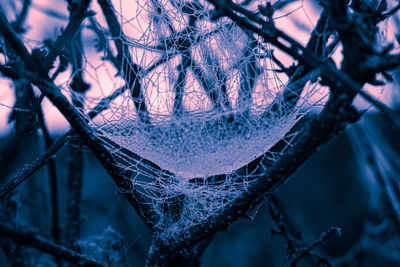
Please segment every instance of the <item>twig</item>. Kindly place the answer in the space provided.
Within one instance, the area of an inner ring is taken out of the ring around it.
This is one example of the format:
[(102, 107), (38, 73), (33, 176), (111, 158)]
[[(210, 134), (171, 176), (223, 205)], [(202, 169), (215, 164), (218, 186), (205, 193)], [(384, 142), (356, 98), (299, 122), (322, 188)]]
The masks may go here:
[[(166, 52), (178, 44), (178, 47), (174, 47), (173, 51), (181, 53), (182, 59), (181, 66), (187, 65), (187, 67), (190, 67), (207, 94), (210, 100), (216, 109), (221, 109), (222, 105), (229, 106), (228, 96), (222, 85), (220, 93), (224, 103), (218, 102), (218, 95), (215, 86), (208, 81), (203, 71), (191, 54), (192, 45), (197, 43), (201, 40), (206, 39), (206, 37), (218, 32), (219, 29), (215, 30), (203, 35), (198, 36), (196, 25), (195, 27), (196, 20), (200, 18), (195, 14), (195, 9), (198, 8), (201, 10), (201, 5), (195, 2), (193, 3), (189, 2), (185, 3), (187, 8), (192, 11), (189, 15), (189, 19), (188, 26), (180, 32), (177, 32), (172, 26), (172, 22), (164, 8), (163, 5), (156, 0), (153, 0), (152, 3), (158, 13), (162, 13), (165, 18), (167, 24), (171, 35), (177, 38), (172, 44), (167, 41), (163, 44), (160, 44), (158, 47)], [(219, 65), (215, 64), (216, 69), (216, 73), (219, 78), (222, 78), (222, 73), (219, 68)], [(178, 81), (183, 79), (186, 74), (183, 74), (178, 76)], [(177, 3), (175, 1), (171, 3), (176, 7)], [(182, 101), (176, 98), (175, 103)], [(186, 62), (185, 57), (190, 60)], [(209, 55), (206, 60), (210, 60)], [(178, 89), (175, 85), (175, 89)], [(177, 82), (176, 85), (180, 83)]]
[(340, 236), (341, 234), (341, 228), (335, 227), (329, 227), (328, 230), (324, 231), (317, 240), (316, 240), (310, 245), (302, 249), (301, 254), (300, 252), (296, 259), (292, 260), (292, 264), (296, 262), (306, 255), (311, 253), (311, 251), (322, 244), (326, 241), (335, 236)]
[[(73, 130), (70, 130), (61, 137), (46, 151), (35, 161), (33, 163), (25, 165), (25, 167), (7, 183), (0, 187), (0, 200), (2, 199), (19, 185), (27, 179), (39, 169), (46, 164), (53, 155), (68, 141), (68, 137), (77, 133)], [(111, 95), (104, 98), (100, 101), (92, 111), (90, 111), (88, 115), (92, 119), (102, 112), (108, 108), (108, 104), (122, 94), (127, 88), (124, 86), (114, 91)], [(18, 74), (1, 65), (0, 66), (0, 71), (7, 76), (14, 79), (18, 79)], [(151, 66), (146, 70), (146, 74), (155, 68), (169, 59), (169, 57), (165, 56)]]
[[(58, 244), (60, 244), (60, 237), (59, 216), (59, 212), (58, 189), (58, 183), (55, 158), (51, 157), (48, 160), (49, 185), (50, 191), (51, 200), (52, 220), (52, 231), (53, 241)], [(41, 127), (45, 143), (46, 150), (50, 149), (53, 143), (52, 139), (45, 123), (43, 112), (41, 107), (39, 106), (37, 113), (38, 118), (40, 126)]]
[[(105, 146), (104, 141), (96, 135), (93, 129), (88, 124), (86, 120), (69, 102), (60, 91), (59, 88), (50, 81), (30, 76), (29, 78), (49, 99), (59, 110), (78, 134), (85, 145), (89, 147), (89, 148), (100, 162), (119, 188), (124, 191), (123, 195), (124, 195), (137, 212), (142, 218), (148, 227), (152, 228), (153, 226), (152, 219), (153, 221), (155, 215), (152, 210), (151, 211), (147, 205), (142, 205), (142, 199), (133, 193), (137, 191), (132, 186), (131, 180), (127, 177), (124, 169), (119, 167), (115, 160), (113, 152), (108, 150)], [(140, 156), (136, 155), (140, 160)], [(161, 170), (158, 166), (157, 168)]]
[(97, 0), (102, 10), (105, 17), (116, 47), (118, 52), (117, 61), (121, 63), (121, 73), (126, 83), (126, 87), (130, 88), (137, 112), (141, 121), (146, 124), (150, 124), (150, 119), (146, 105), (144, 95), (141, 88), (140, 79), (138, 75), (141, 70), (141, 67), (133, 61), (131, 54), (130, 56), (129, 48), (125, 42), (125, 36), (116, 16), (113, 9), (112, 3), (108, 0)]
[(20, 56), (23, 61), (33, 66), (34, 63), (31, 59), (29, 52), (24, 45), (19, 39), (18, 34), (9, 24), (7, 19), (4, 13), (0, 11), (0, 31), (5, 38), (7, 39), (7, 43), (11, 45), (12, 47), (16, 52), (18, 56)]
[(19, 32), (23, 31), (23, 25), (25, 22), (30, 8), (32, 3), (32, 0), (24, 0), (23, 3), (22, 9), (16, 20), (13, 24), (14, 28)]
[(33, 3), (32, 8), (33, 8), (47, 15), (48, 16), (61, 20), (65, 21), (68, 20), (68, 16), (62, 13), (55, 10), (41, 5), (37, 3)]
[(400, 114), (395, 111), (391, 109), (384, 104), (373, 97), (368, 93), (365, 91), (362, 90), (358, 93), (365, 99), (379, 109), (386, 117), (387, 118), (398, 127), (400, 128)]
[(70, 13), (69, 20), (68, 24), (62, 34), (60, 35), (52, 46), (50, 51), (47, 57), (46, 57), (42, 72), (46, 75), (48, 71), (51, 67), (54, 61), (59, 54), (62, 48), (71, 43), (76, 35), (79, 31), (82, 23), (84, 19), (88, 16), (87, 9), (90, 3), (90, 0), (84, 0), (80, 1), (74, 1), (70, 8)]
[[(357, 160), (360, 168), (367, 179), (374, 181), (381, 186), (373, 189), (377, 192), (376, 194), (374, 190), (373, 198), (379, 196), (388, 207), (392, 210), (390, 218), (394, 221), (394, 225), (399, 229), (400, 225), (400, 196), (399, 185), (397, 181), (393, 180), (400, 176), (400, 154), (394, 150), (384, 136), (379, 130), (378, 126), (374, 123), (372, 118), (365, 118), (364, 120), (350, 129), (347, 134), (351, 139), (350, 143), (353, 147), (354, 155), (357, 155)], [(378, 139), (380, 143), (376, 143)], [(386, 209), (383, 213), (387, 213)], [(380, 196), (383, 192), (383, 197)]]
[(77, 148), (70, 148), (69, 153), (68, 165), (67, 188), (66, 219), (66, 223), (64, 239), (64, 244), (68, 247), (73, 247), (75, 241), (79, 238), (80, 230), (80, 226), (82, 221), (81, 216), (82, 185), (83, 167), (83, 156), (82, 152)]
[[(230, 1), (229, 2), (213, 0), (206, 0), (214, 5), (221, 16), (227, 16), (243, 27), (246, 28), (260, 36), (267, 42), (271, 43), (289, 55), (303, 63), (311, 68), (322, 68), (323, 78), (339, 87), (345, 86), (348, 90), (354, 94), (359, 93), (361, 86), (359, 82), (355, 80), (347, 74), (338, 70), (328, 62), (322, 61), (309, 50), (305, 48), (299, 43), (289, 36), (275, 27), (271, 23), (267, 23), (260, 18), (251, 14), (246, 11)], [(371, 103), (374, 105), (386, 115), (386, 117), (396, 120), (393, 116), (398, 117), (398, 115), (388, 111), (385, 105), (377, 100), (375, 100)], [(238, 15), (228, 8), (227, 4), (235, 10), (245, 15), (245, 17)], [(360, 94), (369, 102), (371, 102), (371, 98), (365, 98), (365, 94)], [(285, 40), (288, 44), (283, 43), (279, 39)], [(255, 25), (252, 21), (255, 21), (261, 25)]]
[(4, 223), (0, 223), (0, 235), (4, 237), (10, 238), (16, 243), (21, 245), (28, 246), (38, 249), (62, 259), (72, 263), (80, 266), (97, 267), (104, 267), (104, 265), (99, 263), (92, 259), (88, 258), (83, 255), (62, 246), (56, 244), (46, 239), (34, 232), (21, 227), (16, 229), (9, 225)]
[[(7, 183), (0, 187), (0, 200), (2, 199), (19, 185), (27, 179), (34, 173), (48, 162), (59, 149), (68, 141), (68, 137), (76, 133), (74, 130), (70, 130), (52, 144), (39, 158), (31, 164), (25, 165), (23, 169)], [(106, 109), (108, 106), (107, 104), (116, 98), (124, 92), (125, 87), (123, 87), (118, 89), (111, 95), (102, 99), (96, 107), (89, 113), (89, 117), (93, 118)]]
[(0, 191), (0, 200), (4, 198), (6, 195), (12, 191), (19, 185), (30, 177), (34, 173), (48, 162), (59, 149), (63, 146), (66, 141), (68, 136), (75, 131), (71, 130), (65, 134), (52, 144), (47, 151), (42, 154), (38, 159), (31, 164), (27, 164), (20, 170), (18, 174), (7, 183), (1, 186)]
[[(78, 148), (71, 147), (69, 151), (67, 186), (67, 199), (66, 220), (65, 243), (68, 247), (73, 247), (74, 241), (78, 239), (80, 233), (81, 217), (81, 204), (82, 194), (83, 172), (84, 159), (82, 151)], [(81, 34), (80, 30), (71, 45), (72, 55), (71, 61), (72, 63), (74, 72), (73, 81), (70, 86), (73, 91), (80, 96), (84, 97), (84, 94), (90, 87), (84, 80), (82, 67), (83, 55), (81, 51), (82, 47)], [(76, 98), (72, 103), (79, 109), (83, 109), (85, 104)]]
[[(171, 34), (175, 34), (176, 32), (176, 31), (171, 20), (168, 15), (168, 13), (165, 9), (163, 4), (158, 1), (160, 0), (150, 0), (151, 3), (157, 14), (158, 18), (162, 18), (162, 20), (166, 23), (169, 30)], [(173, 3), (172, 3), (173, 5), (175, 4)]]
[(27, 81), (19, 80), (14, 84), (15, 96), (15, 102), (12, 108), (10, 107), (11, 111), (8, 118), (8, 122), (13, 124), (13, 130), (7, 138), (6, 147), (4, 147), (4, 153), (12, 153), (13, 157), (7, 156), (1, 157), (0, 161), (0, 165), (3, 170), (0, 175), (0, 181), (1, 185), (5, 181), (11, 170), (11, 166), (18, 163), (18, 155), (22, 155), (31, 139), (32, 143), (37, 141), (37, 134), (36, 115), (33, 108), (35, 105), (35, 97), (32, 88)]
[(400, 10), (400, 2), (399, 4), (389, 11), (380, 15), (378, 18), (378, 21), (381, 21), (386, 19), (393, 15), (398, 11)]
[(271, 229), (272, 234), (278, 234), (284, 237), (286, 241), (287, 264), (286, 265), (290, 267), (294, 267), (299, 260), (308, 255), (316, 258), (320, 261), (322, 261), (331, 266), (327, 260), (316, 254), (312, 253), (315, 248), (322, 244), (327, 240), (336, 235), (341, 235), (341, 229), (336, 227), (331, 227), (326, 231), (323, 232), (318, 239), (314, 241), (311, 245), (307, 246), (305, 245), (300, 236), (296, 237), (291, 234), (289, 229), (286, 223), (283, 219), (283, 215), (281, 211), (276, 208), (271, 202), (269, 205), (269, 212), (271, 217), (274, 221), (278, 228), (276, 229)]
[[(318, 69), (313, 70), (300, 62), (296, 65), (286, 69), (281, 62), (271, 53), (272, 60), (289, 76), (289, 80), (282, 94), (283, 98), (282, 100), (280, 96), (276, 97), (265, 114), (265, 116), (269, 116), (277, 114), (280, 116), (284, 116), (291, 112), (298, 102), (307, 82), (316, 79), (320, 74), (320, 70)], [(314, 51), (315, 55), (319, 58), (323, 58), (326, 46), (326, 41), (323, 34), (326, 30), (327, 37), (326, 38), (330, 36), (331, 32), (329, 29), (329, 20), (327, 12), (323, 11), (308, 41), (306, 46), (310, 51)], [(286, 108), (282, 109), (282, 104)]]
[(344, 95), (342, 98), (329, 101), (319, 117), (308, 122), (300, 135), (280, 158), (275, 161), (266, 171), (263, 177), (260, 177), (247, 187), (247, 190), (223, 208), (218, 214), (211, 216), (201, 224), (183, 230), (171, 238), (167, 238), (161, 241), (165, 245), (159, 244), (163, 249), (158, 255), (154, 254), (153, 257), (168, 257), (167, 255), (181, 248), (190, 246), (203, 239), (211, 236), (218, 231), (225, 230), (229, 224), (241, 217), (254, 205), (268, 199), (279, 186), (286, 181), (295, 170), (312, 154), (317, 150), (317, 148), (324, 144), (339, 132), (349, 123), (358, 119), (358, 115), (350, 106), (352, 99)]
[[(71, 75), (72, 81), (70, 84), (71, 89), (78, 94), (82, 94), (89, 90), (90, 86), (89, 84), (85, 82), (84, 78), (83, 61), (83, 51), (82, 53), (83, 48), (82, 44), (81, 31), (78, 31), (76, 35), (72, 41), (69, 47), (71, 51), (70, 61), (72, 66), (72, 73)], [(79, 105), (80, 109), (81, 104), (76, 103), (79, 101), (75, 100), (75, 104)]]
[[(157, 216), (150, 206), (145, 204), (143, 200), (133, 187), (131, 180), (127, 176), (124, 169), (120, 168), (116, 163), (113, 154), (105, 146), (103, 140), (96, 136), (94, 130), (89, 126), (87, 121), (76, 109), (60, 91), (58, 86), (56, 86), (46, 74), (42, 74), (35, 72), (31, 72), (27, 70), (21, 73), (2, 67), (0, 71), (14, 78), (22, 75), (38, 87), (59, 110), (82, 139), (83, 142), (88, 146), (123, 193), (132, 206), (150, 229), (154, 228), (154, 221)], [(10, 38), (12, 45), (21, 49), (19, 52), (22, 55), (28, 54), (27, 60), (30, 61), (31, 59), (26, 47), (14, 31), (10, 31), (11, 27), (6, 18), (3, 17), (4, 24), (0, 26), (0, 32), (3, 34), (11, 34)], [(159, 167), (154, 164), (152, 166), (163, 171)], [(141, 156), (136, 155), (139, 160)]]
[[(4, 238), (0, 238), (0, 245), (3, 251), (7, 258), (8, 263), (12, 266), (25, 266), (26, 262), (30, 260), (33, 256), (31, 252), (27, 249), (22, 246), (16, 244), (11, 240)], [(15, 199), (14, 195), (10, 195), (10, 196), (4, 199), (0, 200), (0, 221), (6, 221), (11, 224), (15, 225), (17, 219), (17, 215), (19, 212), (19, 203)]]
[(108, 41), (102, 30), (100, 29), (96, 20), (92, 17), (89, 18), (90, 24), (90, 29), (94, 31), (97, 36), (98, 40), (98, 45), (97, 43), (96, 48), (100, 50), (100, 49), (105, 51), (105, 55), (108, 60), (113, 63), (113, 64), (118, 71), (121, 66), (121, 62), (115, 57), (114, 57), (112, 52), (108, 45)]
[(255, 49), (257, 43), (254, 37), (250, 34), (248, 34), (248, 42), (242, 52), (244, 58), (242, 60), (241, 65), (243, 65), (243, 69), (240, 70), (240, 83), (238, 93), (239, 94), (238, 101), (238, 108), (242, 110), (248, 110), (251, 105), (251, 95), (253, 91), (256, 84), (256, 79), (259, 74), (259, 72), (257, 64), (256, 59), (252, 50)]
[[(200, 65), (191, 57), (191, 62), (190, 67), (198, 80), (205, 90), (214, 106), (214, 108), (223, 110), (222, 107), (230, 107), (230, 102), (229, 102), (225, 84), (220, 85), (216, 84), (212, 84), (207, 78)], [(225, 83), (226, 78), (222, 73), (219, 68), (218, 63), (214, 65), (217, 66), (215, 71), (218, 81), (222, 81)], [(221, 97), (217, 92), (218, 87), (220, 87)], [(211, 61), (211, 57), (207, 55), (207, 59)]]
[(183, 112), (183, 92), (186, 82), (186, 78), (189, 66), (190, 66), (191, 61), (190, 52), (187, 50), (181, 54), (182, 58), (181, 63), (178, 67), (178, 73), (179, 71), (178, 77), (175, 83), (174, 88), (175, 97), (174, 99), (173, 114), (177, 116)]

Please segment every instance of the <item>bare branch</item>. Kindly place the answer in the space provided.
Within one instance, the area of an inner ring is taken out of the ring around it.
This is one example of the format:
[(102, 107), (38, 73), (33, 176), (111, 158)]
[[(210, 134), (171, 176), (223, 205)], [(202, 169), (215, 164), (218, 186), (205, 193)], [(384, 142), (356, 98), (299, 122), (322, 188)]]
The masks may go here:
[(140, 120), (146, 124), (150, 124), (150, 118), (149, 118), (144, 96), (141, 88), (140, 79), (138, 75), (142, 68), (134, 62), (130, 54), (129, 49), (125, 41), (125, 36), (114, 12), (112, 4), (109, 0), (97, 0), (102, 10), (105, 17), (116, 47), (118, 52), (117, 59), (121, 65), (120, 67), (127, 86), (131, 91), (131, 92)]
[[(180, 66), (186, 66), (191, 68), (196, 78), (203, 87), (212, 103), (216, 109), (221, 109), (223, 105), (229, 107), (228, 97), (224, 86), (220, 86), (220, 90), (216, 90), (219, 88), (208, 81), (204, 72), (194, 58), (191, 51), (192, 45), (203, 39), (219, 31), (219, 29), (210, 32), (202, 36), (198, 36), (198, 30), (195, 25), (199, 17), (196, 13), (196, 10), (202, 10), (201, 5), (195, 2), (190, 2), (184, 3), (182, 10), (186, 10), (189, 15), (189, 19), (188, 26), (181, 32), (177, 32), (173, 27), (170, 19), (165, 11), (163, 6), (158, 1), (154, 0), (152, 2), (157, 12), (164, 15), (171, 35), (175, 37), (173, 44), (168, 43), (169, 39), (162, 44), (158, 48), (166, 51), (168, 55), (170, 49), (178, 43), (178, 48), (172, 50), (178, 52), (182, 55), (182, 62)], [(215, 66), (217, 75), (220, 80), (225, 80), (218, 64), (212, 64)], [(180, 72), (178, 79), (178, 81), (183, 79), (187, 75)], [(206, 61), (212, 60), (207, 54)], [(176, 7), (178, 4), (174, 1), (171, 3)], [(180, 102), (178, 95), (175, 103)], [(219, 100), (218, 97), (222, 97), (222, 104)], [(184, 60), (186, 57), (189, 61)], [(176, 82), (176, 85), (181, 83)]]
[(178, 77), (175, 83), (174, 88), (175, 95), (173, 111), (174, 115), (178, 115), (178, 114), (182, 113), (183, 109), (183, 92), (186, 82), (187, 73), (191, 62), (190, 54), (187, 50), (181, 54), (182, 58), (181, 64), (178, 67), (178, 73), (179, 71)]
[[(88, 124), (86, 120), (69, 102), (47, 75), (32, 73), (28, 70), (17, 73), (3, 66), (0, 71), (12, 78), (17, 78), (22, 75), (34, 84), (39, 87), (43, 94), (47, 96), (51, 102), (55, 105), (82, 139), (83, 142), (89, 147), (117, 185), (124, 192), (123, 194), (128, 200), (145, 222), (148, 227), (152, 229), (154, 225), (155, 214), (148, 206), (142, 203), (140, 195), (136, 193), (136, 189), (132, 188), (132, 184), (124, 170), (119, 168), (112, 153), (107, 148), (103, 140), (96, 136), (93, 130)], [(28, 51), (11, 27), (5, 17), (0, 12), (0, 22), (5, 22), (0, 27), (0, 31), (3, 35), (7, 34), (11, 34), (10, 38), (13, 46), (17, 47), (22, 46), (21, 51)], [(31, 59), (28, 53), (26, 60), (30, 61)], [(139, 155), (134, 155), (136, 159), (141, 159)], [(21, 52), (22, 56), (25, 53)]]
[(324, 110), (319, 117), (308, 122), (299, 136), (283, 155), (272, 164), (266, 171), (265, 175), (259, 178), (250, 185), (247, 190), (221, 210), (221, 212), (209, 218), (205, 222), (184, 230), (172, 238), (174, 239), (159, 240), (157, 246), (161, 248), (153, 257), (167, 257), (168, 254), (181, 248), (190, 246), (202, 240), (211, 236), (218, 231), (225, 230), (229, 224), (241, 217), (252, 207), (268, 199), (279, 186), (288, 180), (291, 174), (312, 154), (317, 150), (317, 148), (324, 144), (339, 132), (343, 130), (349, 122), (354, 122), (359, 116), (354, 109), (350, 106), (352, 99), (347, 96), (343, 96), (339, 99), (331, 99)]
[(85, 0), (81, 1), (73, 1), (70, 7), (70, 11), (69, 22), (62, 34), (58, 37), (51, 49), (45, 61), (43, 72), (47, 75), (47, 71), (51, 68), (54, 61), (59, 54), (62, 48), (71, 43), (76, 35), (80, 30), (83, 20), (88, 16), (87, 9), (90, 3), (90, 0)]
[(32, 67), (33, 63), (31, 60), (30, 54), (29, 52), (21, 41), (19, 40), (18, 35), (12, 27), (10, 27), (7, 19), (4, 13), (0, 11), (0, 31), (5, 38), (7, 38), (7, 42), (10, 44), (17, 54), (19, 56), (26, 62), (30, 63)]
[(331, 266), (327, 260), (323, 258), (312, 252), (315, 249), (322, 244), (327, 240), (334, 236), (341, 236), (341, 229), (336, 227), (329, 227), (328, 230), (323, 232), (318, 239), (314, 241), (311, 245), (306, 246), (300, 235), (298, 236), (293, 236), (287, 224), (284, 220), (282, 212), (270, 202), (269, 207), (269, 212), (271, 217), (274, 221), (277, 226), (277, 229), (273, 228), (271, 230), (271, 234), (278, 234), (285, 238), (286, 244), (285, 246), (287, 255), (287, 264), (284, 266), (295, 267), (298, 262), (303, 258), (307, 256), (310, 256), (318, 259), (318, 261), (323, 261), (329, 266)]
[(385, 13), (384, 13), (380, 15), (379, 16), (379, 21), (385, 20), (386, 19), (390, 17), (396, 13), (400, 10), (400, 3), (398, 3), (395, 7)]
[[(27, 179), (39, 169), (47, 163), (53, 156), (68, 140), (69, 137), (77, 133), (73, 130), (70, 130), (56, 141), (52, 146), (39, 157), (36, 161), (31, 164), (26, 165), (23, 169), (6, 184), (0, 187), (0, 199), (4, 198), (4, 197)], [(114, 91), (111, 95), (104, 98), (99, 102), (93, 110), (89, 112), (88, 116), (92, 119), (102, 112), (108, 108), (108, 104), (119, 96), (127, 89), (126, 86), (124, 86)], [(13, 79), (18, 79), (18, 75), (13, 71), (1, 65), (0, 66), (0, 72), (9, 77)], [(157, 61), (151, 66), (146, 70), (146, 73), (150, 72), (156, 67), (170, 59), (170, 56), (164, 56)]]
[[(294, 67), (289, 70), (285, 69), (288, 71), (289, 81), (283, 93), (283, 99), (276, 99), (272, 104), (270, 110), (274, 113), (281, 112), (279, 109), (282, 101), (288, 111), (295, 107), (300, 98), (300, 96), (307, 82), (311, 80), (315, 80), (321, 74), (318, 72), (315, 74), (313, 74), (311, 69), (307, 66), (304, 65), (299, 62), (296, 67)], [(314, 51), (315, 55), (319, 58), (324, 58), (324, 54), (326, 49), (327, 39), (331, 35), (331, 31), (329, 25), (329, 20), (327, 12), (323, 11), (316, 25), (306, 46), (310, 51)], [(278, 62), (278, 66), (282, 69), (283, 68), (282, 64)], [(313, 79), (310, 79), (309, 75), (314, 76)], [(284, 115), (283, 113), (278, 115)]]
[(8, 182), (4, 185), (1, 186), (0, 191), (0, 200), (6, 196), (12, 191), (19, 185), (25, 181), (33, 174), (39, 169), (47, 163), (59, 149), (63, 146), (67, 139), (67, 137), (73, 132), (72, 130), (65, 134), (50, 146), (36, 161), (31, 164), (28, 164), (23, 167), (16, 176), (15, 176)]
[[(216, 11), (220, 11), (220, 15), (226, 16), (230, 18), (241, 26), (255, 33), (263, 38), (267, 42), (271, 43), (289, 55), (303, 63), (311, 68), (322, 68), (323, 78), (339, 87), (346, 86), (349, 91), (355, 94), (359, 92), (361, 84), (345, 73), (338, 70), (328, 62), (322, 60), (315, 56), (312, 51), (304, 47), (292, 38), (283, 32), (279, 30), (271, 23), (269, 23), (256, 16), (249, 14), (235, 4), (229, 1), (229, 7), (231, 7), (247, 15), (245, 18), (236, 14), (226, 6), (228, 3), (223, 3), (219, 1), (211, 0), (207, 0), (216, 6)], [(249, 21), (249, 16), (252, 15), (251, 20), (256, 21), (261, 25), (255, 25)], [(289, 44), (289, 46), (278, 40), (281, 38), (283, 39)], [(385, 113), (386, 115), (386, 111), (382, 110)], [(367, 99), (365, 100), (369, 101), (371, 100)]]
[(34, 232), (20, 227), (16, 229), (4, 223), (0, 223), (0, 235), (4, 237), (10, 238), (16, 243), (21, 245), (28, 246), (38, 249), (62, 259), (72, 263), (80, 266), (97, 267), (103, 267), (103, 265), (74, 251), (64, 247), (56, 244), (46, 239)]
[(23, 3), (22, 9), (16, 20), (13, 24), (14, 28), (19, 32), (23, 31), (23, 25), (25, 22), (30, 8), (32, 3), (32, 0), (24, 0)]
[(83, 177), (83, 152), (78, 149), (80, 148), (70, 148), (69, 151), (68, 166), (67, 187), (66, 220), (66, 224), (64, 238), (64, 244), (69, 247), (73, 247), (74, 243), (79, 237), (82, 220), (81, 215), (82, 195)]
[[(60, 234), (59, 219), (59, 204), (57, 171), (55, 159), (53, 157), (49, 157), (48, 164), (49, 184), (51, 200), (52, 218), (52, 235), (54, 243), (60, 244), (61, 238)], [(46, 125), (44, 118), (43, 112), (41, 107), (39, 106), (37, 113), (38, 118), (40, 126), (41, 127), (45, 143), (46, 150), (48, 150), (52, 147), (53, 141), (52, 137), (51, 137)]]

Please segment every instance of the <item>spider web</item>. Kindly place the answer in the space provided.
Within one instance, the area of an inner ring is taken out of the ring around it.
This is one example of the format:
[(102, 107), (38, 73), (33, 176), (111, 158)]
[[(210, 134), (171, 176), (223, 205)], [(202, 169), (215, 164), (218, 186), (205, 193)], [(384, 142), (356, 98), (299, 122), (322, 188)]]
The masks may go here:
[[(267, 167), (262, 162), (272, 162), (280, 155), (266, 152), (286, 135), (287, 145), (290, 145), (290, 138), (287, 134), (303, 115), (318, 103), (325, 95), (317, 95), (317, 101), (309, 102), (322, 88), (318, 85), (305, 82), (297, 86), (305, 87), (295, 104), (288, 105), (284, 100), (284, 93), (290, 91), (287, 78), (276, 70), (277, 66), (273, 59), (272, 47), (226, 18), (211, 20), (213, 8), (205, 1), (152, 0), (148, 1), (129, 1), (129, 10), (124, 9), (125, 1), (117, 2), (115, 8), (124, 32), (120, 39), (124, 43), (125, 53), (119, 74), (125, 77), (125, 83), (132, 85), (124, 94), (108, 104), (110, 108), (101, 114), (101, 120), (90, 121), (97, 128), (100, 136), (109, 141), (109, 148), (119, 160), (120, 167), (133, 171), (131, 179), (134, 186), (160, 215), (160, 225), (176, 222), (186, 227), (199, 223), (214, 214), (244, 190), (251, 181), (264, 174)], [(251, 172), (243, 171), (243, 167), (263, 155), (265, 159)], [(245, 7), (256, 12), (261, 1), (252, 1)], [(105, 36), (109, 36), (107, 29), (98, 24)]]

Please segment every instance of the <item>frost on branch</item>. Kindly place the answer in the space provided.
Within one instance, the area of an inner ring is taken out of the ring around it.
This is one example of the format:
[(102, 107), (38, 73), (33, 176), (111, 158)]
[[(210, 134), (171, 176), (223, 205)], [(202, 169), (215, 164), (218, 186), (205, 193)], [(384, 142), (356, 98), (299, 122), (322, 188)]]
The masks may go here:
[[(152, 203), (160, 214), (161, 222), (168, 216), (162, 216), (172, 211), (182, 224), (186, 226), (201, 222), (245, 189), (254, 174), (237, 174), (236, 170), (264, 154), (286, 134), (301, 117), (313, 106), (306, 101), (319, 90), (319, 86), (308, 84), (301, 98), (289, 104), (284, 101), (284, 94), (292, 91), (283, 75), (275, 71), (278, 67), (270, 45), (226, 18), (212, 20), (213, 8), (206, 2), (152, 0), (135, 2), (134, 7), (124, 10), (122, 0), (120, 9), (115, 8), (123, 29), (119, 40), (123, 43), (124, 53), (119, 74), (123, 77), (129, 90), (110, 104), (110, 109), (102, 113), (102, 120), (93, 121), (103, 137), (145, 159), (132, 158), (120, 148), (110, 147), (123, 162), (131, 162), (127, 169), (133, 170), (132, 183)], [(146, 161), (152, 162), (168, 172), (162, 174)], [(255, 10), (261, 2), (255, 1), (249, 8)], [(175, 222), (176, 218), (167, 218)]]

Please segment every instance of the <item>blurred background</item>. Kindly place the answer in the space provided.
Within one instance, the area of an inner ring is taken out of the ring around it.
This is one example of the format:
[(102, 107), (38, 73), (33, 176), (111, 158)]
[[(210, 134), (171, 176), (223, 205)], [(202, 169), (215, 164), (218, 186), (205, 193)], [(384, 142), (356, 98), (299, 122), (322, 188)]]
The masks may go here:
[[(315, 252), (326, 258), (335, 266), (400, 266), (400, 164), (400, 129), (389, 123), (373, 108), (358, 98), (355, 103), (359, 109), (367, 111), (364, 117), (312, 156), (273, 197), (273, 201), (283, 213), (283, 217), (292, 234), (301, 238), (306, 245), (312, 244), (324, 231), (333, 226), (342, 228), (342, 235), (333, 237), (316, 248)], [(151, 240), (151, 235), (129, 204), (118, 194), (114, 183), (89, 151), (77, 145), (83, 152), (84, 165), (83, 170), (82, 209), (80, 238), (89, 239), (100, 234), (110, 226), (123, 237), (127, 257), (132, 266), (143, 266)], [(279, 235), (271, 234), (270, 229), (276, 227), (265, 204), (250, 221), (242, 220), (232, 225), (226, 232), (218, 233), (202, 257), (203, 266), (283, 266), (286, 255), (284, 239)], [(0, 184), (5, 183), (26, 164), (33, 162), (46, 146), (42, 138), (43, 134), (24, 111), (18, 110), (25, 108), (23, 101), (16, 105), (17, 92), (10, 81), (0, 78)], [(17, 218), (35, 227), (44, 235), (50, 237), (51, 214), (48, 169), (43, 167), (21, 186), (13, 197), (19, 201)], [(53, 38), (66, 23), (68, 15), (65, 0), (33, 0), (26, 22), (27, 28), (24, 38), (33, 48), (46, 38)], [(304, 44), (321, 10), (314, 0), (294, 1), (284, 10), (282, 19), (277, 19), (277, 25)], [(59, 192), (59, 204), (61, 228), (65, 227), (65, 202), (69, 164), (73, 159), (68, 147), (64, 147), (57, 154), (55, 158)], [(115, 78), (116, 71), (102, 64), (96, 71), (98, 76), (86, 78), (92, 85), (87, 97), (95, 99), (108, 95), (116, 83)], [(54, 140), (68, 130), (68, 124), (54, 107), (45, 99), (43, 103), (43, 113), (51, 135)], [(390, 86), (365, 88), (372, 94), (399, 112), (399, 72), (394, 73), (395, 80)], [(1, 6), (11, 21), (22, 5), (20, 1), (0, 0)], [(94, 34), (88, 30), (81, 36), (88, 56), (95, 55)], [(385, 41), (389, 41), (398, 29), (399, 17), (395, 16), (384, 25), (386, 34)], [(68, 84), (70, 72), (65, 72), (59, 79), (58, 84)], [(304, 258), (298, 266), (313, 266), (309, 258)], [(4, 254), (0, 251), (0, 263), (6, 262)], [(93, 10), (100, 11), (95, 4)], [(116, 1), (117, 5), (122, 6), (121, 2)]]

